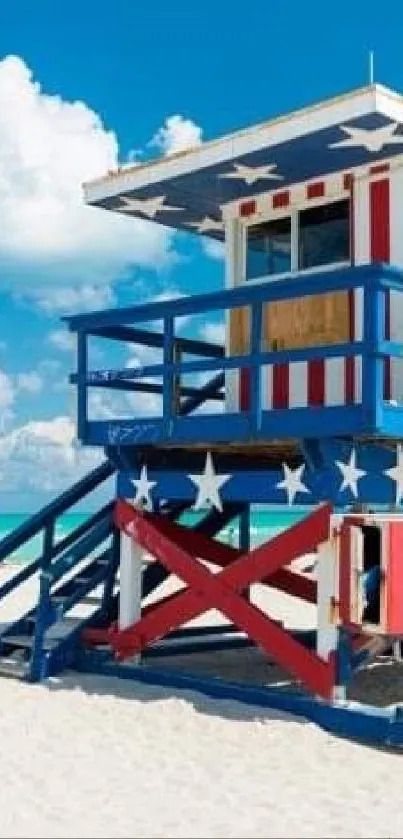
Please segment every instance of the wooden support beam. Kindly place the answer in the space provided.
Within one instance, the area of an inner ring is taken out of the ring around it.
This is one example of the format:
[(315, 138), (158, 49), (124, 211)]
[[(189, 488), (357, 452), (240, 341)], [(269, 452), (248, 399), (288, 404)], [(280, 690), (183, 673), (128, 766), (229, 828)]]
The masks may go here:
[(205, 611), (214, 608), (219, 610), (280, 664), (302, 681), (314, 693), (329, 697), (334, 683), (334, 661), (324, 662), (314, 653), (307, 650), (257, 607), (244, 599), (240, 594), (250, 583), (257, 582), (294, 558), (313, 549), (329, 536), (330, 506), (319, 508), (315, 513), (266, 545), (240, 557), (218, 575), (214, 575), (203, 565), (187, 553), (181, 546), (161, 532), (158, 522), (147, 517), (122, 502), (118, 502), (116, 509), (116, 524), (121, 527), (173, 573), (180, 577), (190, 587), (179, 597), (173, 598), (147, 614), (129, 630), (112, 635), (111, 642), (119, 658), (124, 658), (137, 652)]

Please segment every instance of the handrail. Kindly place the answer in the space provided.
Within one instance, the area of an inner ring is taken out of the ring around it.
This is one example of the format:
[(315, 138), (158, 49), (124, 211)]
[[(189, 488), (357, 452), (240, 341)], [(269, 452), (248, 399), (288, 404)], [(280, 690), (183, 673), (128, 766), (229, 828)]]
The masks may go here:
[(223, 370), (227, 370), (266, 365), (280, 364), (286, 362), (292, 362), (334, 357), (349, 357), (365, 353), (367, 344), (363, 341), (299, 348), (287, 350), (264, 351), (254, 354), (232, 355), (222, 359), (218, 363), (217, 359), (209, 359), (186, 362), (175, 362), (164, 364), (148, 365), (144, 367), (126, 368), (115, 370), (103, 370), (91, 371), (84, 382), (88, 387), (99, 386), (100, 381), (106, 389), (117, 380), (122, 381), (153, 376), (162, 376), (168, 374), (185, 375), (189, 373)]
[(56, 499), (44, 507), (2, 540), (0, 542), (0, 563), (30, 539), (36, 535), (58, 517), (111, 476), (116, 469), (110, 461), (106, 461), (92, 471), (63, 493)]
[(403, 289), (403, 272), (392, 266), (382, 263), (326, 271), (282, 279), (281, 282), (271, 281), (241, 286), (216, 292), (147, 303), (130, 307), (64, 317), (63, 319), (69, 326), (70, 331), (84, 331), (92, 335), (92, 329), (98, 330), (104, 327), (117, 326), (127, 323), (136, 323), (165, 318), (199, 314), (208, 311), (237, 308), (255, 303), (265, 303), (348, 290), (370, 285), (380, 288), (394, 287)]

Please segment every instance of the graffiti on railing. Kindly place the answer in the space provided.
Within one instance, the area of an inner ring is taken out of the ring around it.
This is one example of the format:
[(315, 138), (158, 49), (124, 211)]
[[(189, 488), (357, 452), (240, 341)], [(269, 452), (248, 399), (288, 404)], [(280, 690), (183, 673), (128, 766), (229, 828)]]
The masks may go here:
[(125, 442), (135, 443), (139, 443), (143, 440), (149, 442), (154, 442), (158, 439), (159, 433), (159, 426), (154, 423), (142, 423), (130, 425), (122, 424), (114, 424), (110, 423), (107, 432), (108, 441), (110, 445), (116, 445)]

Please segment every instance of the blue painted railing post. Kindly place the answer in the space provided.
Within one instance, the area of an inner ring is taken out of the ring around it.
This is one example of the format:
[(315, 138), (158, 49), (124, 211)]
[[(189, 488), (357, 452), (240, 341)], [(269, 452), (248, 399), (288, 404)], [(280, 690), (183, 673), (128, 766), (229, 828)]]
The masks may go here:
[(87, 334), (82, 330), (77, 331), (77, 435), (79, 440), (84, 442), (86, 438), (87, 422), (88, 418), (87, 409), (87, 390), (88, 358)]
[(373, 432), (382, 427), (383, 401), (384, 362), (380, 354), (380, 346), (384, 338), (385, 312), (385, 293), (372, 278), (364, 284), (363, 292), (364, 326), (364, 341), (365, 347), (362, 366), (362, 401), (366, 425)]
[(45, 634), (52, 621), (50, 593), (51, 583), (50, 564), (51, 564), (55, 525), (54, 517), (46, 526), (44, 532), (44, 539), (42, 559), (42, 565), (39, 577), (39, 594), (36, 612), (36, 619), (30, 665), (29, 677), (32, 682), (40, 681), (46, 674), (44, 671), (44, 651), (43, 647)]
[(251, 401), (250, 416), (252, 434), (260, 432), (262, 420), (262, 401), (261, 397), (262, 389), (262, 366), (258, 363), (257, 358), (261, 352), (262, 334), (262, 303), (256, 303), (252, 305), (250, 354), (255, 359), (255, 363), (249, 368)]
[(174, 391), (175, 391), (174, 383), (175, 379), (173, 372), (170, 368), (174, 362), (174, 320), (173, 316), (169, 316), (164, 319), (163, 361), (165, 369), (163, 376), (163, 420), (164, 436), (168, 438), (172, 435), (173, 425)]
[[(246, 505), (239, 516), (239, 549), (244, 553), (249, 552), (251, 547), (251, 541), (250, 537), (251, 533), (250, 528), (251, 524), (250, 505)], [(250, 586), (244, 592), (246, 599), (250, 600)]]

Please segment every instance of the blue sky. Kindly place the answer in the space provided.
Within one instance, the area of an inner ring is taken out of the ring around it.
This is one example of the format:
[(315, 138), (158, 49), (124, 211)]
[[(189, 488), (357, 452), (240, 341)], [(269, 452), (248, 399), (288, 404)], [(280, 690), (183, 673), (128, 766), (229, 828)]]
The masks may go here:
[[(401, 3), (391, 1), (383, 18), (372, 2), (338, 0), (338, 4), (288, 2), (275, 4), (258, 0), (249, 5), (225, 1), (191, 4), (182, 0), (141, 4), (128, 0), (115, 0), (114, 5), (88, 0), (63, 4), (42, 0), (33, 7), (31, 0), (10, 4), (2, 1), (0, 10), (0, 512), (34, 509), (96, 460), (92, 452), (75, 454), (73, 439), (74, 400), (66, 382), (74, 361), (60, 318), (67, 312), (125, 303), (156, 296), (220, 287), (224, 267), (218, 253), (205, 248), (194, 237), (174, 234), (148, 223), (110, 218), (108, 214), (81, 206), (80, 181), (101, 173), (116, 162), (164, 154), (190, 141), (205, 140), (361, 85), (368, 81), (368, 50), (375, 49), (375, 79), (403, 92), (403, 69), (400, 46), (403, 17)], [(108, 404), (95, 405), (100, 415), (108, 415)]]

